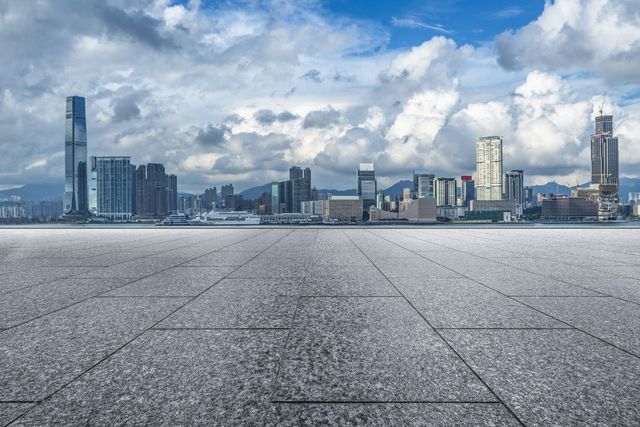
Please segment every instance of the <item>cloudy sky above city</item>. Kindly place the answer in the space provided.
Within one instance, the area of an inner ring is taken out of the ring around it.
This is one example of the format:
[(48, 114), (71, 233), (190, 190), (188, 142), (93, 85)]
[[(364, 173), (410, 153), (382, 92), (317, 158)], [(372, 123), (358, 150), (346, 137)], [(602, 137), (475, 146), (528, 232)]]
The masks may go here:
[(357, 163), (373, 160), (382, 187), (410, 177), (412, 169), (428, 170), (442, 177), (474, 173), (476, 137), (484, 135), (504, 136), (505, 169), (524, 169), (529, 185), (554, 180), (570, 185), (588, 180), (590, 164), (589, 136), (605, 90), (605, 112), (613, 115), (620, 142), (621, 176), (640, 176), (640, 4), (637, 0), (477, 1), (473, 0), (403, 1), (299, 1), (41, 0), (0, 0), (0, 189), (29, 183), (64, 182), (64, 97), (77, 94), (86, 97), (89, 155), (131, 155), (133, 163), (162, 162), (170, 173), (178, 174), (180, 191), (200, 191), (207, 186), (233, 182), (238, 189), (286, 178), (289, 165), (311, 166), (314, 184), (320, 188), (354, 188)]

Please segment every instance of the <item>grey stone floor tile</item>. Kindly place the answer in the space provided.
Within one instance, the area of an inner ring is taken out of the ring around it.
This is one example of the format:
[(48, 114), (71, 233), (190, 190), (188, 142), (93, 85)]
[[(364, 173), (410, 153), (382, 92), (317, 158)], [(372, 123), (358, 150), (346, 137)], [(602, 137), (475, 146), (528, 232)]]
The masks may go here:
[(108, 267), (93, 269), (84, 273), (77, 275), (78, 278), (110, 278), (114, 277), (123, 278), (132, 278), (132, 279), (145, 277), (162, 271), (180, 264), (182, 260), (169, 260), (161, 258), (156, 258), (147, 256), (147, 257), (137, 259), (123, 263), (113, 265)]
[(184, 264), (184, 266), (212, 266), (216, 267), (223, 266), (241, 266), (259, 254), (261, 252), (214, 252), (194, 259)]
[(388, 277), (460, 277), (460, 274), (448, 268), (444, 267), (424, 258), (388, 258), (384, 260), (375, 261), (376, 266)]
[(609, 297), (573, 297), (551, 298), (538, 298), (528, 297), (518, 299), (573, 326), (626, 350), (640, 357), (640, 305)]
[(390, 282), (381, 274), (371, 276), (349, 275), (313, 275), (309, 274), (303, 281), (302, 295), (307, 296), (401, 296)]
[(222, 279), (228, 274), (233, 271), (233, 267), (181, 267), (174, 267), (136, 281), (106, 294), (110, 296), (195, 296)]
[(17, 289), (29, 287), (67, 277), (74, 276), (93, 270), (93, 267), (32, 267), (34, 268), (23, 267), (26, 269), (6, 274), (0, 274), (0, 294), (2, 294)]
[(506, 273), (499, 272), (492, 274), (470, 274), (469, 277), (491, 288), (510, 296), (599, 296), (597, 292), (582, 288), (550, 277), (522, 271), (517, 270)]
[(4, 403), (0, 402), (0, 425), (5, 426), (18, 417), (23, 414), (35, 404), (31, 403)]
[(449, 278), (431, 279), (409, 278), (396, 278), (391, 280), (434, 328), (517, 328), (521, 327), (534, 328), (563, 327), (567, 326), (512, 299), (491, 290), (477, 283), (465, 278)]
[(190, 331), (149, 331), (47, 401), (30, 411), (17, 425), (246, 425), (272, 424), (275, 412), (270, 402), (272, 382), (287, 331)]
[(367, 425), (386, 426), (520, 426), (517, 420), (501, 403), (462, 404), (458, 403), (448, 403), (444, 404), (432, 403), (353, 403), (331, 404), (322, 403), (314, 404), (290, 404), (285, 403), (276, 405), (277, 425), (284, 426), (346, 425), (353, 426)]
[(108, 291), (119, 286), (126, 284), (128, 279), (79, 279), (69, 278), (13, 291), (3, 295), (0, 299), (0, 328), (8, 328), (71, 305), (88, 298)]
[(0, 400), (9, 401), (38, 400), (43, 398), (72, 379), (158, 321), (185, 302), (185, 299), (133, 298), (100, 298), (92, 299), (9, 330), (0, 331)]
[(443, 336), (524, 423), (533, 426), (564, 425), (598, 425), (635, 426), (640, 423), (640, 360), (577, 330), (452, 330), (442, 331)]
[(165, 328), (289, 328), (296, 308), (301, 287), (301, 280), (293, 279), (241, 278), (225, 279), (203, 294), (180, 309), (162, 322), (158, 327)]
[(611, 274), (629, 278), (640, 279), (640, 266), (635, 265), (633, 266), (597, 266), (593, 268), (603, 273), (602, 276), (605, 277), (610, 277)]
[(404, 299), (400, 298), (301, 298), (277, 381), (276, 400), (294, 401), (495, 401), (495, 397), (448, 347)]
[(624, 277), (609, 277), (605, 278), (563, 278), (563, 280), (581, 287), (586, 288), (605, 295), (612, 296), (638, 303), (640, 303), (640, 279), (636, 279)]

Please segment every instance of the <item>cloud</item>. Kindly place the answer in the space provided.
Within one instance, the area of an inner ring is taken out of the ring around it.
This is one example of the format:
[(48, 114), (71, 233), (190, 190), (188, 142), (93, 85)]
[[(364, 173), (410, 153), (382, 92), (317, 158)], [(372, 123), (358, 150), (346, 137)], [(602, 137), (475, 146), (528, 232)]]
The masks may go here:
[(294, 114), (287, 111), (282, 112), (277, 114), (271, 110), (267, 109), (263, 109), (254, 113), (254, 118), (259, 124), (264, 125), (270, 125), (276, 122), (288, 122), (293, 120), (297, 120), (298, 116)]
[(303, 128), (325, 128), (338, 123), (341, 116), (340, 112), (336, 110), (329, 106), (326, 110), (318, 110), (310, 111), (305, 117), (303, 123)]
[(640, 2), (625, 0), (558, 0), (554, 2), (546, 2), (544, 10), (538, 18), (527, 25), (515, 31), (509, 30), (499, 35), (495, 41), (499, 64), (509, 70), (514, 70), (543, 68), (551, 71), (592, 72), (599, 73), (611, 83), (640, 82), (640, 75), (637, 71), (640, 66)]
[(316, 83), (318, 83), (322, 82), (321, 74), (319, 70), (315, 69), (311, 69), (302, 76), (303, 79), (307, 79)]
[(392, 17), (391, 22), (392, 25), (397, 27), (404, 28), (421, 29), (430, 30), (446, 34), (452, 34), (455, 32), (453, 30), (449, 30), (438, 24), (430, 24), (423, 22), (418, 19), (414, 17)]
[(483, 14), (483, 15), (493, 19), (504, 19), (513, 18), (521, 15), (526, 11), (520, 7), (515, 6), (513, 7), (509, 7)]
[(215, 127), (212, 125), (208, 125), (203, 129), (199, 129), (196, 134), (194, 141), (198, 144), (202, 146), (208, 147), (215, 146), (220, 146), (225, 143), (227, 137), (230, 133), (230, 129), (224, 125), (219, 127)]

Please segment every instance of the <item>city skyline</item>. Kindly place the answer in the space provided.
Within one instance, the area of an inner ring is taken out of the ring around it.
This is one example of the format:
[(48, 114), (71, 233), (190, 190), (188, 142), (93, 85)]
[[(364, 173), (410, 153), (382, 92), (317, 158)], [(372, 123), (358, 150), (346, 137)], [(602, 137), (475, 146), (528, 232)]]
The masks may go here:
[[(3, 83), (0, 138), (3, 150), (1, 188), (52, 181), (63, 176), (59, 100), (75, 93), (86, 97), (91, 156), (128, 155), (138, 163), (161, 163), (180, 177), (180, 190), (194, 192), (233, 181), (239, 191), (257, 185), (285, 179), (288, 166), (312, 167), (318, 188), (353, 188), (353, 165), (373, 160), (380, 188), (410, 177), (411, 170), (426, 170), (441, 177), (473, 174), (476, 138), (485, 135), (503, 136), (505, 168), (525, 169), (527, 184), (541, 184), (553, 180), (569, 185), (590, 180), (589, 161), (593, 118), (598, 115), (604, 90), (608, 92), (603, 112), (614, 117), (620, 152), (620, 176), (637, 177), (640, 169), (640, 136), (635, 131), (640, 123), (640, 108), (634, 50), (640, 35), (633, 24), (634, 6), (622, 1), (532, 2), (510, 9), (504, 4), (475, 5), (471, 2), (453, 2), (450, 9), (426, 10), (415, 1), (399, 6), (378, 3), (370, 10), (358, 2), (269, 3), (153, 2), (85, 4), (70, 11), (70, 3), (42, 3), (37, 10), (28, 2), (6, 2), (0, 36), (4, 52), (16, 52), (16, 34), (22, 33), (19, 45), (28, 55), (12, 54), (0, 74)], [(591, 40), (570, 63), (557, 54), (563, 43)], [(35, 32), (21, 32), (36, 20), (50, 23)], [(607, 15), (611, 25), (591, 25), (592, 17)], [(83, 25), (72, 25), (65, 18), (72, 13)], [(476, 16), (474, 33), (465, 9)], [(313, 27), (317, 37), (308, 36)]]

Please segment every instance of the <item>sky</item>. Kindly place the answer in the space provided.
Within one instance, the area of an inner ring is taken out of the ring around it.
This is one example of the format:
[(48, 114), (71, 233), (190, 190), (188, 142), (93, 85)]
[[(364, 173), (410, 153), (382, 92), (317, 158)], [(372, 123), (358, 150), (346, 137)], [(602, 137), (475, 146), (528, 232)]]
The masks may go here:
[(473, 0), (400, 1), (308, 0), (234, 1), (108, 0), (0, 0), (0, 189), (32, 183), (63, 182), (65, 96), (86, 96), (89, 155), (130, 155), (134, 164), (160, 162), (178, 176), (179, 191), (201, 192), (211, 186), (233, 183), (238, 190), (288, 177), (289, 165), (312, 168), (313, 185), (319, 188), (354, 188), (357, 163), (373, 161), (381, 188), (410, 177), (415, 168), (447, 178), (475, 173), (475, 141), (479, 136), (498, 135), (504, 137), (504, 169), (524, 169), (526, 184), (541, 184), (552, 180), (571, 185), (589, 180), (592, 122), (603, 101), (605, 113), (614, 115), (615, 132), (619, 138), (621, 176), (640, 177), (640, 2), (634, 0), (477, 1)]

